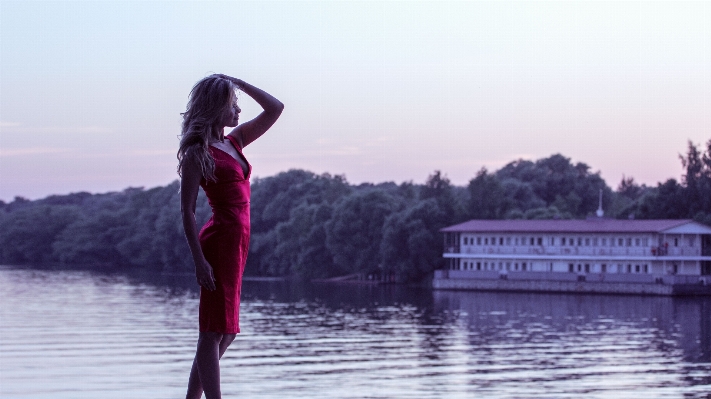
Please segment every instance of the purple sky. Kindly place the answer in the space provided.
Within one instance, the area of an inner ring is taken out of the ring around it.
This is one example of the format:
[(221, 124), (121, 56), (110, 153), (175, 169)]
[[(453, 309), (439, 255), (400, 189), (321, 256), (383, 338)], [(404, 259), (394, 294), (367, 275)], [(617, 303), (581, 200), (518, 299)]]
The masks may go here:
[[(492, 171), (517, 158), (536, 159), (559, 153), (588, 164), (615, 188), (624, 174), (649, 185), (683, 174), (677, 154), (685, 152), (687, 139), (701, 145), (711, 138), (711, 3), (606, 3), (354, 2), (17, 2), (2, 0), (0, 10), (0, 199), (7, 201), (17, 195), (34, 198), (77, 191), (103, 192), (133, 186), (158, 186), (174, 181), (180, 118), (193, 83), (212, 72), (229, 73), (268, 91), (287, 104), (284, 114), (268, 134), (245, 150), (257, 176), (267, 176), (292, 168), (346, 175), (349, 182), (422, 181), (437, 168), (458, 184), (466, 184), (483, 165)], [(243, 121), (259, 112), (255, 104), (242, 95)]]

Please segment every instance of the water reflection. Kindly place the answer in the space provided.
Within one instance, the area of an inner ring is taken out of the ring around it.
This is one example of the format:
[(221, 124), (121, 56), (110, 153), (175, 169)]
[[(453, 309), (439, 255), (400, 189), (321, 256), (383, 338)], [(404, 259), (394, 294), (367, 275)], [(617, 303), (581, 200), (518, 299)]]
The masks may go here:
[[(674, 337), (675, 346), (683, 351), (683, 360), (691, 362), (711, 362), (711, 298), (686, 298), (638, 296), (572, 295), (542, 294), (525, 294), (458, 292), (434, 291), (436, 311), (465, 311), (468, 329), (506, 331), (509, 336), (522, 329), (533, 333), (540, 330), (533, 325), (544, 324), (548, 332), (564, 333), (588, 331), (592, 334), (591, 338), (605, 336), (614, 329), (627, 327), (654, 332), (655, 337)], [(660, 350), (665, 350), (664, 342), (650, 339), (649, 344), (658, 345)], [(519, 336), (520, 340), (536, 340), (535, 336)], [(499, 329), (503, 325), (508, 326), (503, 330)]]
[[(709, 299), (621, 296), (592, 296), (488, 293), (434, 292), (436, 308), (442, 311), (463, 311), (468, 350), (476, 360), (472, 366), (474, 374), (487, 373), (491, 367), (508, 376), (505, 380), (496, 379), (497, 386), (534, 382), (542, 384), (544, 390), (555, 397), (571, 393), (586, 394), (595, 393), (633, 397), (696, 396), (705, 397), (711, 387), (709, 305)], [(675, 390), (670, 387), (686, 387), (690, 389)]]
[[(223, 397), (264, 398), (531, 398), (687, 397), (706, 398), (711, 389), (711, 299), (619, 296), (591, 296), (431, 291), (397, 286), (315, 285), (300, 283), (248, 281), (243, 288), (242, 333), (223, 361)], [(16, 398), (136, 397), (171, 398), (182, 397), (196, 338), (197, 289), (191, 276), (125, 276), (66, 271), (37, 271), (0, 268), (0, 294), (4, 300), (0, 312), (0, 396)]]

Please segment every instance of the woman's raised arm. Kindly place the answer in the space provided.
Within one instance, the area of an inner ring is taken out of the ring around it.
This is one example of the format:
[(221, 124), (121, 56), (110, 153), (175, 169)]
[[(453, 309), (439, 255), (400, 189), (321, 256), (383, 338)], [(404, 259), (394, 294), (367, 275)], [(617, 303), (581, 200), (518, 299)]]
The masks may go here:
[(265, 110), (255, 118), (234, 128), (229, 134), (235, 137), (241, 144), (243, 148), (254, 141), (262, 135), (274, 124), (281, 114), (284, 108), (284, 104), (268, 93), (239, 79), (227, 77), (241, 90), (252, 98)]

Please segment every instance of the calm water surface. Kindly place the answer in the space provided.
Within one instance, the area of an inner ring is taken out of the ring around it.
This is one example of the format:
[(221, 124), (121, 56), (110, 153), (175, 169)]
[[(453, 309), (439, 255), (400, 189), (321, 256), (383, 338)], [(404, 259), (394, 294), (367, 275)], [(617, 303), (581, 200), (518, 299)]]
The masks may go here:
[[(222, 361), (223, 398), (711, 398), (711, 299), (456, 292), (441, 292), (395, 286), (314, 285), (277, 282), (245, 282), (241, 322), (242, 331)], [(169, 282), (74, 271), (40, 271), (0, 267), (0, 398), (182, 398), (196, 342), (198, 297), (191, 278), (175, 278)]]

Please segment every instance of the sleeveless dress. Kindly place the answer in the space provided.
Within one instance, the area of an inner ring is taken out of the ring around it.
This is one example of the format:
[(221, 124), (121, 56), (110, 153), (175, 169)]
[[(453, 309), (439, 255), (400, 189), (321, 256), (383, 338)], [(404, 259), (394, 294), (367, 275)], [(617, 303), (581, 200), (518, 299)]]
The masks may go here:
[(235, 334), (240, 332), (239, 323), (239, 312), (242, 277), (248, 253), (250, 234), (250, 189), (249, 178), (252, 168), (242, 153), (242, 149), (235, 138), (226, 136), (234, 146), (241, 157), (248, 166), (247, 177), (240, 163), (229, 154), (213, 146), (209, 147), (215, 162), (215, 171), (216, 183), (202, 179), (201, 184), (212, 210), (212, 215), (199, 233), (199, 240), (204, 256), (213, 269), (216, 287), (214, 292), (201, 287), (199, 310), (199, 332), (216, 332), (226, 334)]

